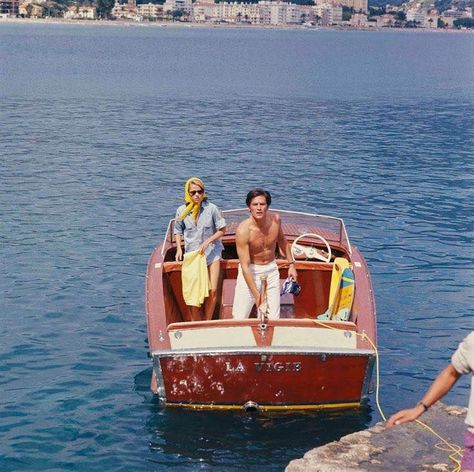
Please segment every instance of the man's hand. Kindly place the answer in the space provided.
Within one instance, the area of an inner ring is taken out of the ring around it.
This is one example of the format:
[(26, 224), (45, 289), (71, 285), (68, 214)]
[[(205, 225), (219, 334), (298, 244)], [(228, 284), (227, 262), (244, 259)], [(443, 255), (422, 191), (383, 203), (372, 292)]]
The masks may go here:
[(178, 246), (176, 251), (175, 260), (178, 262), (182, 261), (183, 257), (182, 247)]
[(387, 422), (387, 428), (393, 427), (393, 425), (397, 425), (413, 421), (415, 420), (425, 412), (425, 408), (420, 404), (412, 408), (403, 410), (398, 412), (391, 416)]
[(254, 294), (255, 302), (255, 304), (258, 309), (259, 307), (262, 303), (263, 299), (262, 300), (262, 296), (259, 292), (256, 297)]
[(293, 278), (293, 280), (297, 281), (297, 272), (294, 264), (290, 264), (288, 268), (288, 276), (292, 278)]

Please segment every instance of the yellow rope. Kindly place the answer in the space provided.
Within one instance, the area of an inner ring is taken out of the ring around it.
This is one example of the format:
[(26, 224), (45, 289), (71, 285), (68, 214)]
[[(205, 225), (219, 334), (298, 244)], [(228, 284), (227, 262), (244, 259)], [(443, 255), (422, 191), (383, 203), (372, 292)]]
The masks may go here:
[[(462, 457), (462, 449), (459, 445), (450, 443), (446, 440), (433, 429), (425, 423), (417, 419), (414, 421), (430, 432), (442, 441), (448, 448), (444, 448), (439, 444), (434, 445), (436, 448), (443, 451), (450, 452), (449, 457), (454, 463), (456, 466), (452, 472), (461, 472), (461, 461), (455, 457), (458, 456)], [(376, 370), (376, 404), (380, 415), (385, 422), (386, 418), (379, 403), (380, 378), (379, 355), (377, 348), (365, 331), (363, 333), (354, 333), (363, 339), (367, 340), (374, 350), (375, 354)], [(339, 330), (341, 329), (326, 324), (320, 321), (312, 319), (312, 321), (316, 324), (335, 330)]]
[(458, 456), (462, 457), (462, 449), (459, 445), (450, 443), (437, 433), (435, 430), (425, 423), (417, 419), (414, 421), (437, 437), (445, 444), (449, 447), (444, 449), (441, 444), (436, 444), (435, 447), (440, 450), (447, 452), (451, 452), (448, 457), (457, 465), (453, 470), (453, 472), (461, 472), (461, 464), (460, 460), (455, 457)]

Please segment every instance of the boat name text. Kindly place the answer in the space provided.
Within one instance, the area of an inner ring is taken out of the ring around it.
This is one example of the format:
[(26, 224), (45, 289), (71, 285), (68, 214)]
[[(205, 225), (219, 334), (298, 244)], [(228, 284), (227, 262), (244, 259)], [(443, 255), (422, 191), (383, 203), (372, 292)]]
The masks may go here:
[(301, 362), (257, 362), (253, 364), (255, 365), (256, 372), (298, 372), (302, 371), (302, 367)]
[[(301, 362), (254, 362), (255, 369), (258, 373), (265, 372), (302, 372), (302, 366)], [(231, 362), (225, 362), (225, 368), (226, 372), (246, 372), (245, 366), (240, 361), (236, 364), (232, 364)]]

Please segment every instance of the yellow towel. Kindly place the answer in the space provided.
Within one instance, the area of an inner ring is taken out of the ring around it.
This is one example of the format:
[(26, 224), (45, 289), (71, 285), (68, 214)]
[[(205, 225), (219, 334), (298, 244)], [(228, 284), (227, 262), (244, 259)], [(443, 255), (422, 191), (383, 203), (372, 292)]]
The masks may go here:
[(338, 314), (338, 308), (340, 303), (341, 295), (341, 289), (342, 275), (345, 269), (351, 267), (347, 259), (340, 257), (335, 257), (332, 273), (329, 297), (328, 307), (325, 313), (317, 316), (317, 319), (322, 320), (326, 320), (333, 319), (334, 315)]
[(200, 307), (209, 293), (210, 285), (205, 255), (196, 250), (191, 252), (185, 253), (182, 268), (182, 281), (183, 297), (187, 305)]
[(338, 304), (338, 297), (340, 294), (340, 287), (342, 278), (342, 274), (345, 268), (349, 268), (349, 263), (347, 259), (340, 257), (336, 257), (334, 261), (334, 266), (333, 268), (331, 281), (328, 308), (329, 314), (334, 314)]

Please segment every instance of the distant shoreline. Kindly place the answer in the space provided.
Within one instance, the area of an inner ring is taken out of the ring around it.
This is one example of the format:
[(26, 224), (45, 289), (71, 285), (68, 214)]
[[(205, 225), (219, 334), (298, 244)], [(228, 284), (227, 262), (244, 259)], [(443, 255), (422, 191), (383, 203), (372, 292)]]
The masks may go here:
[(10, 18), (0, 17), (0, 25), (8, 23), (21, 24), (52, 24), (65, 25), (98, 26), (146, 27), (157, 28), (183, 28), (220, 29), (224, 28), (231, 29), (263, 29), (280, 30), (333, 31), (347, 32), (356, 31), (372, 32), (413, 33), (450, 33), (460, 34), (465, 33), (470, 34), (474, 33), (474, 30), (410, 28), (378, 28), (370, 27), (364, 28), (337, 26), (320, 26), (308, 27), (300, 25), (263, 25), (222, 23), (224, 24), (208, 23), (184, 22), (140, 22), (125, 20), (70, 20), (58, 18)]

